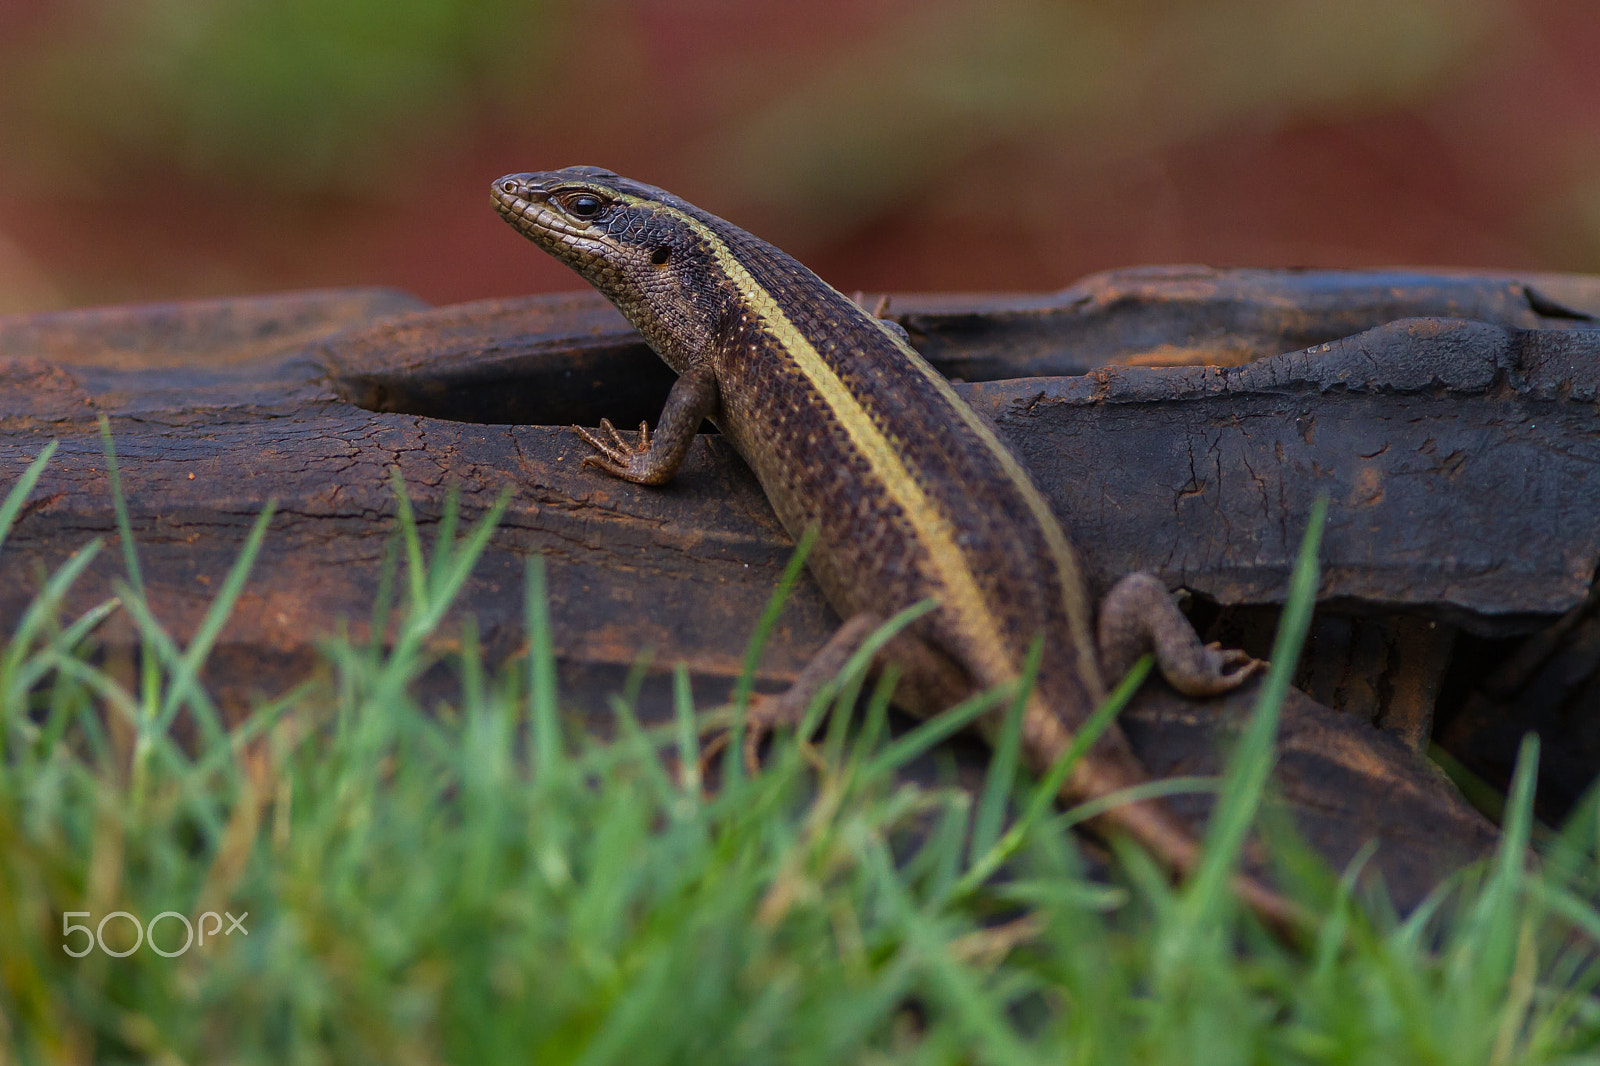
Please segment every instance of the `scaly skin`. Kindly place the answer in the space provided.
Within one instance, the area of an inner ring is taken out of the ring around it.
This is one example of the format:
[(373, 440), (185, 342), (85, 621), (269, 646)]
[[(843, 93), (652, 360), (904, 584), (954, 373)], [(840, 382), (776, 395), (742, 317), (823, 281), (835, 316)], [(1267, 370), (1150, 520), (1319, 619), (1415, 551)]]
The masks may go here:
[[(1143, 650), (1153, 650), (1168, 681), (1190, 696), (1210, 696), (1234, 688), (1261, 665), (1243, 654), (1203, 647), (1160, 584), (1148, 575), (1131, 575), (1108, 596), (1096, 643), (1091, 602), (1066, 534), (1016, 457), (995, 432), (898, 333), (777, 248), (661, 190), (591, 167), (505, 176), (492, 185), (495, 208), (518, 231), (578, 272), (614, 303), (679, 376), (655, 430), (630, 443), (604, 422), (602, 435), (577, 430), (597, 451), (584, 461), (616, 477), (652, 486), (670, 480), (703, 420), (710, 419), (752, 467), (785, 528), (795, 535), (814, 525), (819, 535), (807, 564), (847, 626), (819, 655), (819, 666), (834, 666), (883, 617), (930, 598), (939, 604), (885, 650), (907, 676), (896, 697), (918, 713), (936, 711), (970, 693), (1015, 681), (1032, 640), (1043, 634), (1043, 660), (1023, 719), (1023, 743), (1030, 764), (1041, 773), (1057, 759), (1105, 693), (1103, 669), (1120, 674)], [(1176, 872), (1193, 868), (1197, 849), (1192, 832), (1163, 806), (1150, 802), (1117, 806), (1101, 819), (1106, 826), (1127, 831)], [(1114, 727), (1101, 737), (1064, 786), (1068, 802), (1096, 798), (1147, 779), (1121, 732)], [(1236, 888), (1264, 919), (1281, 928), (1295, 919), (1291, 907), (1267, 887), (1241, 877)], [(764, 720), (791, 717), (804, 699), (780, 700)], [(802, 674), (812, 684), (823, 670)]]

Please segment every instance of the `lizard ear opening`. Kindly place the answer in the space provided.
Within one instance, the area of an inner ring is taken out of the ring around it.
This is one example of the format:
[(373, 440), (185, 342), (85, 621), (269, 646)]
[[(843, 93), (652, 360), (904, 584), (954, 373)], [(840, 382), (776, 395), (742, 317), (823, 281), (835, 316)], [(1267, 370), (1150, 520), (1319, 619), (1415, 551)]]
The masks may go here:
[(664, 266), (668, 261), (670, 257), (671, 251), (669, 247), (663, 245), (655, 249), (651, 256), (651, 261), (654, 266)]

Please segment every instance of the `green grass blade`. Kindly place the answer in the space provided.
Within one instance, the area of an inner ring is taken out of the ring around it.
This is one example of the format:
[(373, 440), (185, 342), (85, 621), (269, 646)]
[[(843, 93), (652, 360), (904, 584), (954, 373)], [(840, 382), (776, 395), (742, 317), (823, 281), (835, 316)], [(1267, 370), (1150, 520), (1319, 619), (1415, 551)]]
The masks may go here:
[(263, 543), (266, 532), (276, 507), (276, 498), (269, 498), (248, 534), (245, 542), (187, 647), (171, 669), (166, 696), (155, 726), (163, 730), (169, 726), (179, 707), (188, 702), (194, 711), (205, 719), (200, 724), (214, 736), (220, 732), (220, 723), (210, 717), (211, 705), (209, 699), (200, 700), (195, 698), (200, 670), (209, 656), (245, 585)]
[[(896, 613), (863, 640), (834, 678), (823, 683), (813, 695), (795, 735), (804, 742), (812, 737), (823, 716), (832, 710), (825, 760), (835, 764), (843, 747), (848, 721), (854, 712), (864, 678), (876, 656), (897, 635), (917, 619), (937, 607), (936, 601), (930, 599), (919, 602)], [(870, 749), (858, 746), (857, 757), (852, 760), (858, 764)], [(898, 673), (894, 664), (888, 664), (885, 673)], [(880, 719), (887, 714), (887, 705), (880, 710)], [(892, 697), (893, 681), (886, 690)], [(877, 688), (884, 688), (881, 677)], [(876, 728), (882, 729), (881, 720)]]
[(1331, 978), (1348, 929), (1352, 922), (1353, 897), (1358, 880), (1378, 848), (1378, 840), (1367, 840), (1347, 864), (1337, 883), (1337, 891), (1326, 920), (1316, 934), (1315, 945), (1311, 955), (1311, 982), (1326, 986)]
[(525, 628), (529, 643), (529, 663), (528, 710), (533, 748), (533, 769), (536, 779), (548, 782), (554, 777), (563, 748), (563, 743), (557, 703), (556, 673), (548, 606), (545, 565), (542, 555), (528, 556), (525, 571)]
[(855, 742), (851, 760), (853, 766), (860, 767), (878, 747), (881, 739), (887, 732), (888, 714), (895, 688), (899, 681), (900, 673), (896, 665), (890, 662), (882, 670), (868, 701), (862, 729)]
[(1529, 731), (1522, 737), (1507, 799), (1506, 817), (1502, 827), (1502, 837), (1496, 852), (1494, 880), (1508, 896), (1514, 893), (1526, 864), (1533, 820), (1533, 806), (1540, 749), (1539, 734)]
[(102, 413), (98, 418), (99, 429), (107, 465), (108, 481), (113, 503), (116, 524), (128, 579), (133, 589), (142, 596), (144, 591), (141, 567), (128, 513), (120, 477), (120, 470), (108, 418)]
[(156, 668), (172, 668), (181, 657), (181, 651), (150, 610), (144, 598), (128, 584), (114, 580), (112, 584), (120, 599), (123, 607), (135, 623), (140, 632), (141, 641), (146, 645), (144, 656), (154, 658)]
[[(123, 582), (113, 581), (113, 588), (117, 591), (122, 607), (135, 624), (140, 634), (141, 648), (140, 657), (141, 697), (135, 705), (139, 709), (132, 723), (135, 731), (130, 790), (135, 805), (143, 801), (152, 756), (159, 753), (164, 763), (171, 764), (177, 757), (171, 742), (158, 725), (160, 707), (155, 698), (159, 695), (161, 676), (175, 674), (183, 657), (182, 652), (150, 610), (143, 596)], [(188, 698), (208, 744), (215, 742), (220, 734), (219, 714), (202, 688), (192, 687)], [(118, 700), (114, 705), (120, 708), (123, 704)]]
[(370, 655), (377, 656), (385, 644), (394, 604), (395, 586), (399, 561), (400, 538), (397, 532), (387, 539), (369, 626), (369, 638), (367, 650)]
[(59, 672), (72, 678), (91, 690), (111, 709), (122, 716), (125, 722), (136, 725), (141, 718), (141, 709), (136, 700), (119, 685), (100, 671), (63, 651), (51, 649), (46, 652)]
[(414, 513), (399, 467), (394, 465), (391, 469), (391, 484), (397, 506), (397, 517), (407, 564), (407, 577), (410, 599), (409, 610), (414, 613), (423, 611), (429, 602), (428, 569), (422, 550)]
[[(98, 416), (99, 431), (106, 460), (109, 490), (111, 494), (117, 530), (127, 578), (135, 597), (124, 597), (125, 603), (132, 598), (143, 598), (145, 591), (137, 545), (133, 535), (120, 475), (120, 469), (108, 417), (102, 414)], [(141, 701), (148, 713), (153, 713), (159, 698), (161, 681), (161, 663), (144, 648), (139, 659)]]
[[(436, 557), (424, 580), (424, 605), (412, 619), (408, 628), (415, 639), (433, 631), (439, 624), (469, 577), (479, 557), (496, 530), (513, 493), (509, 486), (461, 541), (447, 550), (436, 551)], [(447, 498), (447, 513), (453, 510), (454, 504)]]
[(736, 682), (733, 697), (733, 719), (722, 764), (722, 781), (724, 790), (736, 791), (744, 776), (743, 752), (748, 706), (759, 658), (788, 598), (801, 575), (805, 562), (819, 535), (818, 529), (814, 524), (804, 531), (790, 557), (777, 587), (769, 599), (746, 647), (742, 669)]
[(1459, 870), (1455, 875), (1444, 879), (1432, 889), (1390, 935), (1390, 941), (1401, 952), (1413, 958), (1420, 952), (1431, 923), (1444, 907), (1451, 894), (1459, 888), (1463, 879)]
[(1150, 780), (1110, 792), (1072, 807), (1059, 816), (1058, 825), (1068, 827), (1088, 822), (1117, 807), (1177, 795), (1187, 795), (1219, 792), (1222, 784), (1218, 778), (1201, 776), (1174, 776)]
[(1006, 810), (1018, 775), (1023, 721), (1042, 659), (1043, 637), (1036, 637), (1029, 647), (1023, 668), (993, 750), (974, 817), (969, 853), (974, 862), (987, 853), (999, 838)]
[(29, 496), (58, 447), (58, 442), (50, 441), (31, 462), (0, 504), (0, 548), (3, 544)]
[(984, 1048), (984, 1061), (1011, 1064), (1027, 1064), (1035, 1061), (1019, 1038), (1000, 1003), (979, 982), (973, 970), (953, 957), (949, 936), (939, 929), (937, 920), (917, 910), (880, 843), (875, 842), (862, 855), (905, 940), (906, 949), (914, 954), (924, 977), (928, 995), (948, 1011), (971, 1046)]
[(1600, 946), (1600, 912), (1597, 912), (1592, 901), (1583, 899), (1558, 886), (1547, 884), (1543, 887), (1546, 905), (1590, 939), (1593, 945)]
[(1315, 502), (1301, 545), (1274, 644), (1271, 666), (1260, 688), (1250, 722), (1228, 761), (1222, 792), (1206, 829), (1202, 859), (1183, 895), (1186, 918), (1191, 924), (1216, 911), (1259, 805), (1275, 760), (1274, 748), (1281, 706), (1294, 674), (1316, 602), (1320, 576), (1318, 555), (1328, 504), (1326, 496)]
[(1140, 657), (1077, 732), (1067, 750), (1056, 761), (1047, 775), (1035, 786), (1025, 811), (996, 843), (974, 861), (955, 889), (958, 896), (969, 893), (986, 880), (1022, 845), (1031, 829), (1052, 812), (1073, 766), (1114, 721), (1153, 668), (1153, 658), (1148, 654)]
[[(453, 482), (447, 488), (442, 512), (435, 533), (433, 554), (429, 566), (430, 583), (437, 581), (449, 571), (456, 546), (456, 532), (459, 516), (459, 489)], [(430, 585), (430, 599), (437, 600), (442, 597), (442, 590)]]
[(959, 704), (921, 723), (914, 729), (889, 744), (863, 768), (862, 777), (867, 780), (889, 773), (970, 725), (986, 713), (1001, 705), (1009, 694), (1011, 686), (1001, 686), (972, 695)]
[(649, 788), (653, 801), (657, 805), (669, 805), (676, 790), (662, 761), (660, 751), (650, 736), (641, 726), (634, 710), (634, 700), (623, 694), (612, 694), (608, 700), (617, 725), (617, 736), (613, 742), (622, 746), (629, 756), (628, 763), (638, 768)]
[(52, 643), (64, 650), (74, 649), (113, 612), (121, 607), (121, 600), (116, 597), (111, 597), (90, 608), (55, 638)]
[(32, 646), (38, 631), (54, 618), (64, 597), (81, 574), (96, 558), (103, 544), (97, 538), (74, 553), (51, 577), (18, 619), (10, 641), (0, 661), (0, 680), (6, 700), (0, 706), (11, 706), (22, 694), (13, 690), (7, 679), (14, 677), (22, 660)]
[(1497, 989), (1502, 982), (1510, 979), (1522, 921), (1517, 909), (1528, 859), (1539, 751), (1538, 734), (1529, 732), (1522, 738), (1507, 799), (1506, 817), (1488, 881), (1469, 916), (1461, 941), (1472, 972), (1486, 991)]
[(701, 779), (699, 762), (700, 750), (689, 676), (687, 666), (681, 661), (675, 665), (673, 673), (673, 701), (675, 733), (679, 768), (679, 787), (683, 795), (698, 805), (701, 786)]
[(922, 896), (936, 905), (943, 906), (952, 887), (959, 879), (965, 854), (973, 806), (969, 794), (956, 791), (938, 805), (937, 820), (913, 856), (899, 866), (901, 881), (908, 886), (923, 885)]

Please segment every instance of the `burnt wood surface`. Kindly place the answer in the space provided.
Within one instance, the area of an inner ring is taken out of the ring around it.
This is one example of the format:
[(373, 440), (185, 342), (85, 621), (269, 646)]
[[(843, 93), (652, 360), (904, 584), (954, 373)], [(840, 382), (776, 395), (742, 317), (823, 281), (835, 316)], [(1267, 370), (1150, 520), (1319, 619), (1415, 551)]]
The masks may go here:
[[(232, 705), (285, 687), (315, 663), (314, 641), (344, 620), (362, 637), (396, 514), (387, 472), (399, 468), (427, 538), (453, 485), (470, 521), (509, 486), (512, 504), (459, 603), (499, 658), (521, 647), (522, 571), (531, 552), (545, 556), (565, 693), (574, 707), (599, 710), (644, 647), (661, 663), (688, 662), (703, 701), (723, 694), (791, 547), (746, 468), (714, 434), (701, 436), (672, 486), (650, 490), (593, 475), (564, 423), (653, 419), (671, 378), (609, 307), (587, 294), (431, 308), (391, 290), (341, 291), (0, 318), (0, 483), (8, 483), (48, 440), (61, 447), (0, 555), (0, 627), (8, 627), (47, 574), (92, 537), (116, 538), (96, 415), (110, 417), (151, 605), (181, 641), (191, 635), (266, 498), (280, 508), (207, 680)], [(992, 382), (960, 386), (1018, 448), (1068, 524), (1098, 582), (1135, 568), (1152, 569), (1228, 610), (1263, 610), (1278, 602), (1313, 498), (1331, 494), (1322, 595), (1329, 605), (1409, 634), (1383, 662), (1412, 688), (1369, 715), (1416, 745), (1456, 624), (1488, 639), (1526, 632), (1582, 603), (1600, 551), (1594, 426), (1600, 284), (1589, 279), (1211, 271), (1177, 267), (1106, 275), (1049, 297), (894, 297), (891, 312), (947, 374)], [(1328, 855), (1351, 854), (1369, 830), (1422, 859), (1481, 851), (1488, 829), (1411, 749), (1302, 699), (1286, 710), (1288, 735), (1375, 738), (1306, 744), (1279, 770), (1284, 792), (1307, 819), (1331, 811), (1351, 778), (1431, 799), (1382, 828), (1371, 811), (1330, 816), (1346, 847), (1319, 844)], [(785, 683), (837, 622), (808, 583), (795, 593), (760, 667), (763, 684)], [(1163, 710), (1153, 689), (1129, 718), (1142, 750), (1200, 758), (1213, 715)], [(122, 569), (114, 542), (78, 584), (74, 607), (99, 600)], [(664, 706), (664, 674), (646, 682), (645, 712)], [(1384, 868), (1415, 892), (1425, 881), (1398, 860)], [(102, 637), (131, 644), (131, 627), (114, 616)], [(1428, 822), (1453, 827), (1424, 847)], [(1226, 369), (1157, 363), (1244, 362)], [(1418, 638), (1417, 626), (1442, 626), (1446, 636)]]
[(1539, 813), (1554, 823), (1593, 787), (1600, 764), (1600, 585), (1598, 581), (1585, 601), (1555, 623), (1518, 641), (1482, 642), (1463, 637), (1464, 657), (1476, 662), (1466, 696), (1441, 725), (1438, 742), (1494, 785), (1504, 789), (1514, 770), (1514, 756), (1522, 734), (1531, 731), (1542, 735)]
[(1233, 368), (1111, 368), (1072, 378), (1010, 380), (972, 386), (968, 396), (992, 415), (1051, 493), (1101, 578), (1145, 567), (1224, 604), (1278, 602), (1313, 500), (1324, 493), (1332, 500), (1324, 542), (1322, 600), (1334, 605), (1406, 607), (1490, 635), (1528, 629), (1582, 602), (1600, 556), (1600, 330), (1520, 329), (1464, 320), (1407, 318), (1345, 338)]
[[(950, 378), (967, 381), (1080, 375), (1102, 366), (1236, 365), (1346, 337), (1402, 318), (1464, 318), (1517, 329), (1582, 327), (1600, 314), (1600, 281), (1573, 275), (1506, 276), (1404, 272), (1214, 270), (1202, 267), (1146, 267), (1092, 276), (1057, 294), (893, 295), (886, 315), (906, 328), (917, 348)], [(609, 302), (591, 290), (566, 294), (480, 302), (439, 309), (340, 337), (326, 348), (332, 380), (341, 395), (362, 407), (478, 422), (525, 423), (530, 411), (557, 410), (569, 421), (592, 426), (601, 416), (629, 426), (656, 416), (673, 376)], [(866, 306), (877, 306), (878, 294), (860, 296)]]

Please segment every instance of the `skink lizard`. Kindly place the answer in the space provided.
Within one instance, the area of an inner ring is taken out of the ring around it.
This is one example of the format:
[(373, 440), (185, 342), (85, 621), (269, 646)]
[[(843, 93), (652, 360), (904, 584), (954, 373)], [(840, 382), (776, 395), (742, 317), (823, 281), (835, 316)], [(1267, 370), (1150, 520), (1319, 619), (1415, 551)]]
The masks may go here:
[[(1043, 657), (1022, 717), (1023, 748), (1031, 767), (1042, 774), (1062, 754), (1115, 677), (1150, 649), (1169, 684), (1199, 698), (1233, 689), (1261, 665), (1243, 653), (1203, 646), (1158, 579), (1139, 572), (1120, 581), (1099, 606), (1098, 627), (1076, 556), (1049, 505), (991, 423), (965, 403), (897, 328), (865, 310), (778, 248), (657, 188), (590, 166), (508, 175), (492, 183), (493, 206), (516, 230), (575, 271), (611, 300), (678, 375), (653, 434), (645, 425), (631, 442), (602, 420), (600, 434), (574, 427), (595, 452), (584, 463), (631, 482), (656, 486), (672, 478), (703, 421), (709, 419), (753, 469), (782, 523), (796, 538), (811, 526), (819, 533), (807, 565), (845, 623), (796, 681), (798, 693), (836, 671), (860, 642), (896, 611), (930, 598), (938, 603), (880, 653), (902, 671), (895, 701), (923, 715), (1018, 678), (1031, 642), (1043, 634)], [(1198, 847), (1192, 832), (1162, 804), (1144, 801), (1117, 806), (1102, 817), (1102, 826), (1127, 832), (1177, 873), (1194, 867)], [(1115, 725), (1080, 760), (1064, 789), (1068, 802), (1100, 797), (1148, 778)], [(1267, 886), (1240, 876), (1235, 891), (1265, 919), (1278, 927), (1291, 921), (1294, 909)], [(804, 701), (779, 697), (751, 713), (753, 729), (793, 715)]]

